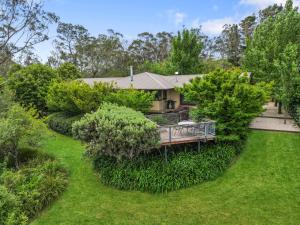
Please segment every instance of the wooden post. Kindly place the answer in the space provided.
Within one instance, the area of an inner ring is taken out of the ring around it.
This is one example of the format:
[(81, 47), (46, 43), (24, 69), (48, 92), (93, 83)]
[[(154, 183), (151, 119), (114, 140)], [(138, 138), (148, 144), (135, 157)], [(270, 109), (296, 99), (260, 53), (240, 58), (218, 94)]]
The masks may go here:
[(206, 123), (204, 124), (205, 132), (205, 138), (207, 138), (207, 127), (208, 123)]
[(167, 150), (167, 146), (165, 144), (164, 156), (165, 154), (165, 162), (168, 163), (168, 159)]
[(283, 102), (279, 101), (278, 106), (278, 114), (282, 114), (282, 103)]
[(200, 153), (200, 139), (198, 142), (198, 153)]
[(173, 128), (169, 127), (169, 143), (171, 143), (172, 139), (172, 129)]

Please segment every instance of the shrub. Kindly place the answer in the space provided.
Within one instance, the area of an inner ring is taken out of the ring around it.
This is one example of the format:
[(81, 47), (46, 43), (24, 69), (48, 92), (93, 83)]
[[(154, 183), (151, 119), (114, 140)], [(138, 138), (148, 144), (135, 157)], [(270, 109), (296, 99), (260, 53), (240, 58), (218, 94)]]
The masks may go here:
[(0, 168), (0, 225), (5, 224), (12, 224), (19, 225), (28, 223), (28, 219), (32, 218), (45, 207), (47, 206), (65, 190), (67, 183), (67, 173), (61, 165), (51, 157), (44, 154), (39, 154), (37, 151), (27, 150), (22, 151), (22, 156), (25, 156), (24, 163), (19, 170), (12, 169), (8, 169), (5, 164), (1, 163)]
[(36, 147), (39, 143), (42, 137), (43, 133), (44, 125), (40, 122), (32, 117), (30, 113), (24, 110), (21, 106), (17, 105), (13, 105), (5, 114), (0, 120), (0, 157), (10, 157), (14, 159), (15, 166), (18, 168), (19, 164), (19, 150), (20, 146), (32, 147)]
[(150, 112), (149, 111), (153, 104), (154, 98), (155, 97), (154, 93), (137, 90), (133, 89), (128, 89), (130, 90), (120, 90), (115, 93), (113, 93), (109, 96), (108, 101), (112, 103), (117, 104), (121, 106), (125, 106), (144, 113)]
[(72, 116), (66, 113), (62, 112), (58, 112), (52, 114), (47, 117), (46, 121), (49, 127), (53, 130), (59, 133), (70, 136), (72, 135), (72, 124), (76, 121), (80, 120), (83, 115), (82, 114), (74, 116)]
[(159, 146), (159, 133), (156, 124), (144, 117), (144, 115), (129, 108), (107, 103), (105, 103), (94, 113), (88, 114), (78, 121), (73, 124), (73, 135), (77, 138), (88, 142), (87, 154), (94, 158), (100, 155), (105, 155), (113, 157), (119, 160), (126, 158), (131, 159), (138, 156), (141, 152), (149, 152)]
[(191, 152), (175, 154), (171, 156), (168, 163), (165, 163), (163, 156), (157, 156), (140, 158), (134, 161), (126, 160), (119, 162), (113, 158), (105, 156), (98, 157), (94, 162), (95, 167), (100, 172), (101, 181), (105, 184), (117, 188), (125, 190), (136, 190), (146, 192), (158, 193), (167, 192), (184, 188), (206, 181), (214, 179), (219, 176), (225, 171), (232, 161), (235, 155), (235, 150), (232, 146), (218, 145), (208, 147), (199, 153)]
[(222, 70), (218, 70), (214, 72), (199, 78), (194, 79), (190, 84), (185, 85), (181, 91), (184, 95), (187, 101), (197, 104), (197, 108), (192, 111), (192, 116), (197, 120), (201, 120), (204, 118), (216, 119), (218, 139), (226, 141), (238, 141), (246, 136), (249, 124), (253, 118), (262, 112), (264, 104), (267, 98), (267, 94), (263, 91), (267, 89), (265, 84), (251, 85), (248, 77), (241, 74), (241, 71), (237, 70), (226, 71)]
[(9, 85), (11, 89), (15, 91), (16, 98), (23, 106), (36, 108), (39, 112), (44, 113), (47, 111), (46, 101), (46, 97), (50, 83), (55, 79), (57, 79), (57, 75), (55, 71), (50, 67), (45, 65), (39, 64), (33, 64), (16, 71), (9, 76)]
[(4, 186), (0, 185), (0, 225), (24, 225), (28, 223), (28, 217), (20, 210), (21, 206), (19, 199), (13, 194), (8, 191)]
[(57, 68), (57, 73), (60, 79), (63, 80), (71, 80), (76, 79), (82, 77), (82, 75), (78, 69), (74, 64), (67, 62), (62, 64)]
[[(32, 218), (45, 207), (47, 206), (65, 190), (67, 183), (67, 173), (57, 161), (50, 159), (38, 158), (32, 160), (23, 166), (18, 170), (5, 170), (0, 177), (0, 185), (6, 189), (9, 193), (11, 200), (12, 213), (17, 212), (17, 215), (23, 215), (24, 219), (27, 217)], [(19, 225), (23, 223), (15, 223)]]
[(51, 85), (48, 92), (46, 99), (49, 110), (56, 112), (61, 111), (71, 114), (89, 113), (89, 112), (97, 110), (101, 104), (105, 101), (113, 90), (113, 85), (105, 83), (97, 83), (92, 87), (85, 83), (80, 81), (70, 81), (68, 82), (56, 82)]

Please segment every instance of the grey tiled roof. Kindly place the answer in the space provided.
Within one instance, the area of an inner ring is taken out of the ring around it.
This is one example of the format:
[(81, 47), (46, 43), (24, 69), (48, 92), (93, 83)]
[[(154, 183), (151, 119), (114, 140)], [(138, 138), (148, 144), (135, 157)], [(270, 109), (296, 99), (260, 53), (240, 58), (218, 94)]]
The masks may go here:
[(118, 88), (123, 89), (127, 89), (131, 88), (142, 90), (164, 90), (173, 89), (176, 87), (181, 87), (192, 79), (202, 75), (175, 75), (165, 76), (147, 72), (133, 75), (133, 82), (130, 76), (126, 77), (121, 77), (99, 78), (87, 78), (79, 79), (92, 86), (95, 82), (103, 82), (114, 83)]

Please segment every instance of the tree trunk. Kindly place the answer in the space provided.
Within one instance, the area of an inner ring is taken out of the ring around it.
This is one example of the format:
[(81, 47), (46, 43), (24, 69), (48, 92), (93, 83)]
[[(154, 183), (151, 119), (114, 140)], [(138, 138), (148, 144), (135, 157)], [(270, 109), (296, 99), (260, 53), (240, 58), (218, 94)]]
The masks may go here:
[(278, 114), (282, 114), (282, 102), (280, 100), (278, 108)]
[(275, 98), (275, 107), (277, 107), (278, 106), (278, 102)]

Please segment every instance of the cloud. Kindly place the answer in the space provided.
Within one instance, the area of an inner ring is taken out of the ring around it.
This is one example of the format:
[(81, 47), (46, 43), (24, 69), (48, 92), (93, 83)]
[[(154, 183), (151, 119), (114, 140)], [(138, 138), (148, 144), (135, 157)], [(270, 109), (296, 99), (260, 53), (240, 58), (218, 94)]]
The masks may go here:
[(184, 12), (181, 12), (173, 10), (169, 10), (168, 9), (167, 14), (169, 18), (175, 25), (175, 26), (179, 26), (179, 25), (183, 24), (187, 16)]
[(218, 35), (221, 33), (225, 24), (233, 24), (234, 22), (234, 20), (233, 19), (229, 17), (224, 17), (226, 18), (214, 19), (201, 22), (199, 19), (195, 19), (192, 23), (192, 27), (202, 27), (202, 30), (205, 34), (213, 36)]
[[(264, 8), (270, 5), (277, 4), (282, 4), (284, 5), (286, 1), (287, 0), (240, 0), (240, 2), (239, 3), (243, 5), (252, 5), (260, 9), (263, 8)], [(295, 0), (294, 3), (295, 6), (300, 6), (300, 0)]]

